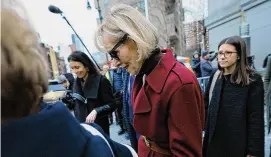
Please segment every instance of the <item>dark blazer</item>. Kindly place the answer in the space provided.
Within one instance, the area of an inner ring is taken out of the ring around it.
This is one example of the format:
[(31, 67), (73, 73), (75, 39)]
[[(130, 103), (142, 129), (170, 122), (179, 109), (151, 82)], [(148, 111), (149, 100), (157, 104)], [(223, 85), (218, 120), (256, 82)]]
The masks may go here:
[[(229, 83), (223, 87), (223, 83), (226, 81), (224, 76), (219, 77), (214, 87), (211, 101), (209, 105), (209, 91), (213, 76), (211, 76), (205, 95), (205, 101), (207, 113), (207, 117), (204, 141), (203, 146), (203, 155), (206, 157), (242, 157), (248, 155), (260, 157), (264, 156), (264, 104), (263, 100), (264, 96), (263, 83), (261, 76), (257, 74), (251, 77), (254, 81), (249, 85), (245, 86)], [(229, 93), (223, 96), (221, 93)], [(221, 101), (225, 102), (221, 107)], [(219, 122), (218, 119), (224, 119)]]
[[(134, 112), (134, 117), (133, 122), (135, 131), (142, 135), (146, 136), (149, 140), (153, 141), (162, 148), (170, 150), (174, 156), (183, 157), (197, 157), (202, 155), (202, 131), (204, 127), (204, 102), (200, 87), (197, 80), (196, 76), (182, 64), (177, 62), (170, 49), (166, 49), (166, 53), (146, 77), (140, 74), (136, 76), (132, 93), (132, 101)], [(138, 155), (141, 157), (161, 157), (164, 155), (150, 149), (145, 143), (142, 137), (140, 137), (138, 147)], [(152, 57), (147, 61), (144, 62), (148, 64)]]
[(81, 82), (82, 80), (78, 78), (75, 81), (74, 88), (73, 92), (81, 95), (85, 98), (87, 99), (87, 104), (84, 103), (78, 100), (75, 101), (75, 115), (77, 119), (81, 122), (85, 122), (86, 118), (94, 108), (98, 113), (95, 122), (103, 128), (105, 132), (109, 135), (109, 128), (108, 115), (114, 111), (116, 107), (115, 101), (113, 95), (113, 91), (110, 83), (104, 76), (100, 75), (89, 75), (87, 79), (83, 88), (82, 87)]
[[(43, 105), (44, 109), (39, 113), (20, 119), (11, 121), (6, 124), (1, 124), (1, 156), (4, 157), (83, 157), (113, 157), (113, 153), (117, 157), (132, 157), (131, 147), (126, 146), (115, 142), (108, 137), (101, 129), (101, 128), (93, 123), (88, 126), (92, 131), (88, 131), (81, 126), (62, 103), (57, 103), (53, 105)], [(101, 133), (104, 137), (103, 139), (100, 135), (96, 135)]]

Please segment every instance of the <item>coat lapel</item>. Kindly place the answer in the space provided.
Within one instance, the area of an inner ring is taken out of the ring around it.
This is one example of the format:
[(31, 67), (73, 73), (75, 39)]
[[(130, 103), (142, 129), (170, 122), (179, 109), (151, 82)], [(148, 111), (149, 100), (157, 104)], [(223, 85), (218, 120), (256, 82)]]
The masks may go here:
[[(146, 86), (142, 85), (143, 74), (137, 75), (134, 82), (133, 86), (132, 95), (132, 99), (134, 111), (134, 113), (140, 113), (147, 112), (151, 111), (151, 105), (149, 101), (146, 93), (148, 93), (148, 88), (149, 88), (153, 89), (156, 93), (160, 93), (162, 90), (165, 84), (167, 78), (169, 74), (172, 69), (176, 64), (176, 59), (174, 58), (172, 53), (170, 49), (166, 49), (166, 54), (162, 57), (160, 61), (155, 67), (150, 74), (146, 77), (145, 81), (145, 85)], [(159, 76), (159, 78), (156, 77)]]
[(77, 78), (75, 82), (74, 91), (74, 93), (77, 93), (81, 95), (86, 98), (96, 99), (98, 96), (99, 87), (102, 76), (100, 75), (94, 76), (96, 75), (90, 75), (87, 79), (85, 84), (83, 88), (83, 90), (81, 84), (81, 79)]
[(85, 84), (84, 88), (83, 86), (83, 91), (86, 98), (97, 99), (98, 95), (99, 87), (102, 76), (100, 75), (96, 75), (98, 76), (89, 76), (86, 83)]
[(83, 95), (83, 92), (81, 84), (81, 79), (77, 78), (76, 79), (74, 85), (73, 89), (74, 87), (73, 92), (75, 93), (79, 93), (77, 94)]
[[(145, 89), (145, 87), (142, 87), (138, 93), (135, 97), (134, 106), (133, 104), (134, 108), (134, 113), (137, 114), (143, 113), (147, 113), (151, 111), (151, 105), (147, 96)], [(148, 88), (148, 84), (146, 88), (147, 90)]]

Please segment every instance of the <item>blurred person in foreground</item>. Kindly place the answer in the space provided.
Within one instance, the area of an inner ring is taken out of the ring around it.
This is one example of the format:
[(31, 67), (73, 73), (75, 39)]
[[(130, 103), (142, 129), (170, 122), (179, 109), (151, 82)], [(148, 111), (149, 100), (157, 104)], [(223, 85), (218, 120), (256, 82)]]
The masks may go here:
[(205, 94), (205, 100), (207, 115), (206, 130), (203, 145), (203, 157), (264, 157), (264, 95), (263, 82), (261, 76), (248, 66), (246, 43), (240, 36), (232, 36), (222, 40), (218, 46), (218, 70), (211, 77)]
[(1, 5), (1, 157), (47, 157), (51, 156), (64, 157), (99, 157), (128, 156), (128, 157), (137, 156), (131, 147), (114, 142), (106, 135), (100, 127), (94, 124), (89, 125), (85, 124), (80, 125), (76, 119), (71, 115), (69, 111), (62, 103), (48, 104), (41, 110), (40, 106), (41, 102), (41, 98), (48, 88), (47, 72), (47, 67), (39, 49), (38, 39), (35, 32), (29, 22), (24, 8), (16, 1), (1, 0)]
[(136, 9), (124, 4), (119, 4), (111, 8), (107, 17), (96, 32), (96, 44), (99, 49), (108, 52), (112, 59), (119, 61), (122, 66), (131, 74), (136, 76), (132, 91), (132, 103), (134, 110), (134, 115), (133, 124), (135, 131), (141, 135), (138, 144), (138, 154), (142, 157), (179, 156), (177, 157), (186, 156), (193, 157), (202, 155), (202, 132), (204, 125), (204, 105), (203, 98), (196, 76), (183, 65), (177, 62), (173, 55), (172, 51), (169, 49), (164, 50), (166, 54), (163, 54), (158, 46), (158, 38), (157, 29)]

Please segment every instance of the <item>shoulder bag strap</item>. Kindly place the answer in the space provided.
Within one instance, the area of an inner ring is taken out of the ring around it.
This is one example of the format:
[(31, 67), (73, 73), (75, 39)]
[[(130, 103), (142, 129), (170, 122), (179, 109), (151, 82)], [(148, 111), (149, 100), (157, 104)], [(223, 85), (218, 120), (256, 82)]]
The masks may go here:
[(211, 100), (213, 92), (213, 90), (217, 80), (220, 73), (220, 72), (218, 69), (215, 73), (213, 78), (211, 84), (209, 91), (209, 106), (211, 101)]

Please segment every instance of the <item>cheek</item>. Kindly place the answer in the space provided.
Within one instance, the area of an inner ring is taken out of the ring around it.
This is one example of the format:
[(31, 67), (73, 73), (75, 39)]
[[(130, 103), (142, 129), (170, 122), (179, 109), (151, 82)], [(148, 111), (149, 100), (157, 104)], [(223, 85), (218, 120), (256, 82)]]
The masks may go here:
[(84, 68), (80, 68), (76, 70), (77, 75), (78, 74), (82, 74), (84, 70), (82, 69)]
[(231, 63), (233, 63), (237, 62), (237, 56), (236, 55), (231, 57), (227, 60)]
[(119, 53), (119, 58), (123, 60), (127, 60), (129, 57), (129, 49), (125, 48), (124, 48), (120, 50)]
[(81, 71), (81, 74), (84, 74), (84, 76), (87, 72), (87, 70), (85, 69), (81, 69), (80, 73)]

